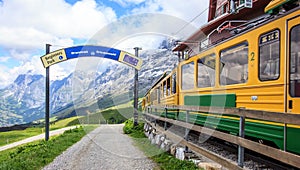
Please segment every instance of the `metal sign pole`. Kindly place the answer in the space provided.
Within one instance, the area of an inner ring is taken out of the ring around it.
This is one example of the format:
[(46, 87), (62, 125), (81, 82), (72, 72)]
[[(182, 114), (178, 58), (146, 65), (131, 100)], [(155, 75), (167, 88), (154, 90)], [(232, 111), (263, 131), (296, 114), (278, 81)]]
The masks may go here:
[[(45, 140), (48, 141), (49, 139), (49, 125), (50, 109), (50, 92), (49, 94), (50, 88), (50, 67), (47, 67), (46, 70), (46, 81), (45, 98)], [(46, 44), (46, 54), (49, 54), (50, 52), (50, 46), (51, 46), (50, 44)]]
[(91, 56), (96, 57), (100, 57), (115, 60), (131, 67), (135, 68), (134, 96), (134, 124), (137, 125), (138, 121), (138, 70), (140, 70), (142, 65), (142, 60), (138, 56), (138, 50), (141, 50), (141, 48), (137, 47), (134, 48), (136, 53), (135, 56), (127, 52), (112, 48), (108, 47), (88, 45), (84, 46), (77, 46), (66, 48), (61, 49), (50, 53), (50, 44), (46, 44), (46, 54), (40, 58), (43, 64), (46, 69), (46, 74), (45, 107), (45, 140), (47, 141), (49, 138), (49, 126), (50, 104), (50, 99), (49, 95), (50, 87), (50, 75), (49, 77), (50, 72), (49, 67), (52, 65), (65, 61), (69, 59), (74, 59), (74, 58)]
[[(135, 73), (134, 86), (134, 126), (137, 126), (138, 124), (138, 71), (139, 70), (135, 69)], [(138, 51), (142, 49), (138, 47), (136, 47), (134, 48), (135, 52), (135, 56), (138, 57)]]

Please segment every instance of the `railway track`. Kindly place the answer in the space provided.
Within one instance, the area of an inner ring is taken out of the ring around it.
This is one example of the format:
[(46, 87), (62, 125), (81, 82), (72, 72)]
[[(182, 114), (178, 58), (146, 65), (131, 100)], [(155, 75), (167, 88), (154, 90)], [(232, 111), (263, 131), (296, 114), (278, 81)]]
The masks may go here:
[[(202, 134), (200, 138), (200, 132), (190, 130), (188, 136), (187, 141), (192, 143), (196, 145), (201, 148), (208, 150), (220, 156), (230, 160), (233, 162), (237, 162), (238, 146), (222, 140), (213, 137), (209, 137)], [(274, 159), (268, 157), (256, 152), (246, 149), (245, 150), (244, 168), (247, 169), (280, 170), (295, 170), (300, 169), (280, 162)], [(168, 123), (167, 126), (167, 131), (179, 136), (183, 137), (185, 134), (185, 128)], [(164, 121), (157, 121), (154, 127), (156, 129), (164, 129)], [(201, 142), (205, 138), (209, 138), (205, 142)]]
[[(246, 149), (245, 152), (245, 168), (254, 169), (259, 169), (278, 170), (289, 170), (294, 169), (296, 170), (297, 168), (291, 166), (283, 163), (281, 163), (273, 159), (260, 154)], [(228, 152), (236, 157), (238, 148), (237, 146), (223, 141), (216, 138), (213, 138), (208, 141), (206, 141), (210, 143), (214, 146), (218, 147), (226, 152)], [(237, 161), (237, 159), (234, 159), (234, 161)]]

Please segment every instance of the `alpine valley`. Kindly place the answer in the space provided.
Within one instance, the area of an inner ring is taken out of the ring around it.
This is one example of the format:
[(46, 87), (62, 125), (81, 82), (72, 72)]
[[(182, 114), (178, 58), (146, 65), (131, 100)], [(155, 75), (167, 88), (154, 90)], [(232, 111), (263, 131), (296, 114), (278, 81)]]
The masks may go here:
[[(132, 100), (133, 92), (134, 69), (122, 64), (114, 62), (110, 62), (110, 64), (102, 71), (89, 72), (76, 70), (68, 76), (60, 80), (52, 81), (50, 85), (50, 111), (52, 116), (59, 113), (63, 112), (68, 109), (72, 109), (73, 110), (80, 107), (96, 106), (96, 109), (101, 109)], [(26, 123), (34, 121), (38, 119), (44, 118), (45, 112), (45, 77), (42, 75), (38, 75), (32, 74), (30, 71), (26, 74), (22, 74), (17, 77), (13, 83), (2, 89), (0, 89), (0, 127)], [(144, 50), (140, 51), (140, 56), (143, 60), (143, 64), (142, 68), (139, 72), (139, 97), (143, 96), (153, 83), (166, 71), (172, 70), (178, 61), (178, 57), (172, 53), (171, 47), (169, 45), (165, 45), (155, 50)]]

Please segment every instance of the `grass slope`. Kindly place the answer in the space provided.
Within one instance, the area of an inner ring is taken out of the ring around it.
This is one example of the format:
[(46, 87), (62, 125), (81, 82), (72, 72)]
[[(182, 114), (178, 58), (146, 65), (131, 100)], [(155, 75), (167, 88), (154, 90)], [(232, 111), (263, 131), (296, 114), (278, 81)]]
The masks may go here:
[[(44, 127), (32, 127), (24, 130), (17, 130), (5, 132), (0, 132), (0, 146), (4, 146), (4, 145), (12, 143), (24, 139), (37, 135), (41, 134), (45, 132)], [(69, 118), (58, 121), (50, 126), (50, 130), (53, 130), (63, 128), (68, 126), (75, 125), (75, 124), (69, 122), (73, 122), (74, 120), (78, 120), (78, 117), (71, 117), (73, 118)]]
[(28, 138), (43, 133), (43, 129), (41, 128), (28, 128), (24, 130), (17, 130), (5, 132), (0, 132), (0, 146), (2, 146), (8, 144)]
[(122, 108), (114, 109), (115, 108), (105, 110), (100, 112), (95, 113), (80, 117), (78, 120), (75, 120), (69, 123), (69, 125), (74, 124), (107, 124), (105, 123), (112, 124), (118, 124), (123, 123), (129, 118), (133, 116), (133, 108), (129, 107), (120, 107)]
[(0, 169), (14, 169), (31, 170), (40, 169), (54, 160), (55, 157), (59, 155), (69, 147), (78, 141), (88, 132), (94, 129), (97, 126), (88, 126), (84, 128), (82, 127), (76, 129), (70, 130), (59, 136), (52, 138), (47, 142), (43, 141), (39, 141), (24, 145), (23, 146), (7, 150), (0, 152)]
[(80, 117), (74, 116), (76, 117), (72, 117), (60, 120), (56, 122), (51, 124), (50, 126), (50, 130), (60, 129), (61, 128), (69, 126), (75, 125), (77, 124), (71, 124), (71, 122), (75, 121), (73, 120), (77, 120), (82, 117)]

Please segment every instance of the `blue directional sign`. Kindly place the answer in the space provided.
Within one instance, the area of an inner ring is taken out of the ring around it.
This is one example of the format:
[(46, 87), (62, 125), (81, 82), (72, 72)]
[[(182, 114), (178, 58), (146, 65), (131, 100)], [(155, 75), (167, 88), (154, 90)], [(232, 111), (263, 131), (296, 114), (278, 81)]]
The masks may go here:
[(142, 64), (142, 60), (134, 55), (124, 51), (108, 47), (88, 45), (89, 46), (76, 46), (58, 50), (48, 54), (41, 57), (42, 62), (45, 68), (46, 68), (54, 64), (71, 59), (81, 57), (100, 57), (115, 60), (123, 63), (135, 68), (135, 69), (140, 70)]

